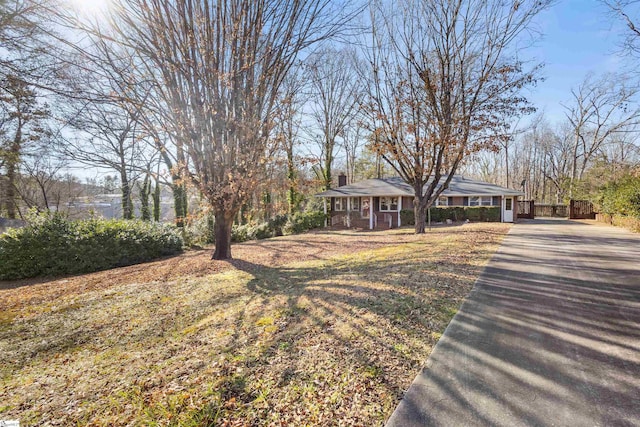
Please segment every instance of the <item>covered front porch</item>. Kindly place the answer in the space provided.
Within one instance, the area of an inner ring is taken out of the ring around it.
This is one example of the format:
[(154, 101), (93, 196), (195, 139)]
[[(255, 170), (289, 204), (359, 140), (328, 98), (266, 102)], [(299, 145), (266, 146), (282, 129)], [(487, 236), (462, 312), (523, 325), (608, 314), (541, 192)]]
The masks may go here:
[(327, 225), (335, 227), (356, 228), (373, 230), (376, 229), (387, 229), (402, 227), (401, 211), (404, 209), (413, 209), (413, 205), (410, 197), (384, 196), (370, 196), (368, 197), (340, 197), (324, 198), (324, 210), (329, 219)]

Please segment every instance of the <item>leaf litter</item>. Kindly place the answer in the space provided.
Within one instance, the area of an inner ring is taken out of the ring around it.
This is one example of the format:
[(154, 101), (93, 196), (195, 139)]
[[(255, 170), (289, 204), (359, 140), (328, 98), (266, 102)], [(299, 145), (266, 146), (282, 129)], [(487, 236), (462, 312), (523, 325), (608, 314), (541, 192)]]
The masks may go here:
[(405, 229), (375, 232), (325, 231), (238, 244), (233, 247), (234, 261), (211, 261), (210, 250), (189, 251), (179, 256), (149, 263), (79, 276), (39, 281), (0, 282), (0, 419), (21, 419), (21, 425), (131, 425), (188, 426), (383, 425), (424, 363), (431, 350), (510, 226), (505, 224), (470, 224), (440, 227), (422, 236)]

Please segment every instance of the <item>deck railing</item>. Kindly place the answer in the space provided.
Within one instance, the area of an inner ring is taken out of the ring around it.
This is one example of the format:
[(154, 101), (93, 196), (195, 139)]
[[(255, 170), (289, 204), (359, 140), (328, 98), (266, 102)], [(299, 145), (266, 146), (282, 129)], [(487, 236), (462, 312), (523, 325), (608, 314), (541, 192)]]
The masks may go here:
[[(369, 228), (369, 224), (370, 218), (362, 216), (360, 212), (356, 211), (352, 211), (350, 214), (344, 213), (334, 214), (331, 218), (330, 222), (331, 226), (343, 226), (348, 228), (357, 227)], [(380, 218), (381, 223), (388, 227), (389, 229), (393, 228), (393, 214), (383, 212)], [(379, 220), (377, 213), (371, 213), (373, 221), (373, 229), (377, 228)]]

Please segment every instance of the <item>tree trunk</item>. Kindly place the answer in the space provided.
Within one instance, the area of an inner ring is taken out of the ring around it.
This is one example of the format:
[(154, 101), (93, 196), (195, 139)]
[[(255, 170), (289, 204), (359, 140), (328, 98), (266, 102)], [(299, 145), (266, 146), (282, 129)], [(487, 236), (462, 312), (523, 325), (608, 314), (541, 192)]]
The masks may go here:
[(509, 147), (507, 142), (505, 145), (505, 162), (506, 182), (506, 187), (511, 189), (510, 185), (509, 166), (509, 154), (508, 149)]
[(0, 216), (2, 216), (5, 212), (8, 207), (7, 192), (8, 179), (4, 176), (0, 175)]
[(251, 200), (247, 200), (246, 202), (242, 204), (240, 208), (238, 210), (236, 221), (238, 225), (244, 225), (248, 223), (250, 219), (247, 214), (252, 212), (252, 204)]
[(421, 197), (414, 197), (414, 205), (415, 227), (415, 234), (424, 234), (426, 229), (427, 213), (427, 205)]
[(161, 196), (160, 187), (158, 180), (156, 180), (155, 185), (155, 187), (153, 195), (153, 215), (155, 223), (160, 221), (161, 208), (160, 201)]
[(186, 190), (183, 185), (172, 185), (172, 189), (174, 198), (175, 222), (177, 227), (184, 227), (187, 210), (187, 205)]
[(272, 215), (271, 212), (271, 207), (272, 197), (270, 192), (269, 191), (265, 191), (263, 195), (264, 212), (263, 213), (263, 221), (266, 222), (270, 219)]
[(287, 191), (288, 213), (291, 215), (293, 215), (297, 209), (297, 202), (298, 198), (297, 193), (295, 187), (291, 186), (290, 186)]
[(5, 204), (7, 213), (7, 218), (12, 219), (16, 219), (16, 206), (15, 202), (16, 196), (16, 189), (15, 185), (16, 171), (17, 168), (15, 162), (9, 160), (7, 167), (7, 175), (5, 196), (6, 196)]
[(22, 119), (18, 117), (18, 122), (16, 131), (13, 142), (10, 147), (9, 155), (7, 161), (7, 172), (6, 203), (7, 217), (10, 219), (16, 219), (17, 206), (16, 205), (16, 177), (18, 166), (20, 159), (20, 154), (22, 143)]
[(188, 195), (186, 186), (184, 184), (182, 185), (181, 186), (181, 199), (183, 216), (186, 222), (188, 215)]
[(571, 173), (569, 191), (569, 197), (572, 198), (573, 196), (573, 189), (576, 178), (577, 172), (578, 153), (579, 141), (579, 137), (580, 136), (576, 135), (575, 142), (573, 149), (573, 156), (572, 160)]
[(120, 172), (121, 178), (122, 208), (123, 210), (123, 219), (133, 219), (133, 207), (130, 183), (129, 183), (127, 175), (125, 171), (121, 170)]
[(288, 209), (288, 214), (293, 214), (297, 208), (297, 203), (298, 197), (295, 185), (296, 183), (296, 173), (293, 155), (293, 150), (289, 147), (287, 147), (287, 171), (288, 189), (287, 193)]
[[(323, 175), (324, 181), (323, 185), (325, 190), (330, 190), (332, 183), (332, 167), (333, 159), (332, 155), (333, 147), (327, 144), (324, 149), (327, 151), (325, 161)], [(331, 147), (331, 151), (329, 151), (329, 147)]]
[(151, 213), (150, 209), (149, 198), (151, 192), (151, 188), (150, 175), (146, 174), (142, 185), (140, 189), (141, 211), (141, 216), (143, 221), (151, 221)]
[(233, 214), (229, 216), (229, 213), (224, 211), (215, 211), (215, 249), (211, 259), (218, 260), (231, 259), (231, 235), (233, 220)]

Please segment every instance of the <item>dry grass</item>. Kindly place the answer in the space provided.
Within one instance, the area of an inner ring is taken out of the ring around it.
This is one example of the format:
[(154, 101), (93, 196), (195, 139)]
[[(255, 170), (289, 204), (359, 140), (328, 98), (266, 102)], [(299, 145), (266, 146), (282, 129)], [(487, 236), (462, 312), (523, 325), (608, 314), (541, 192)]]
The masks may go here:
[(611, 225), (624, 228), (634, 232), (640, 233), (640, 218), (632, 216), (613, 215), (613, 216), (605, 214), (596, 214), (596, 221), (589, 221), (589, 223), (604, 224)]
[(325, 232), (278, 238), (234, 246), (234, 262), (210, 262), (209, 251), (196, 251), (163, 261), (53, 281), (0, 283), (0, 419), (20, 419), (23, 425), (274, 425), (381, 425), (389, 416), (509, 227), (503, 224), (472, 224), (439, 228), (423, 236), (415, 236), (408, 230), (369, 233)]

